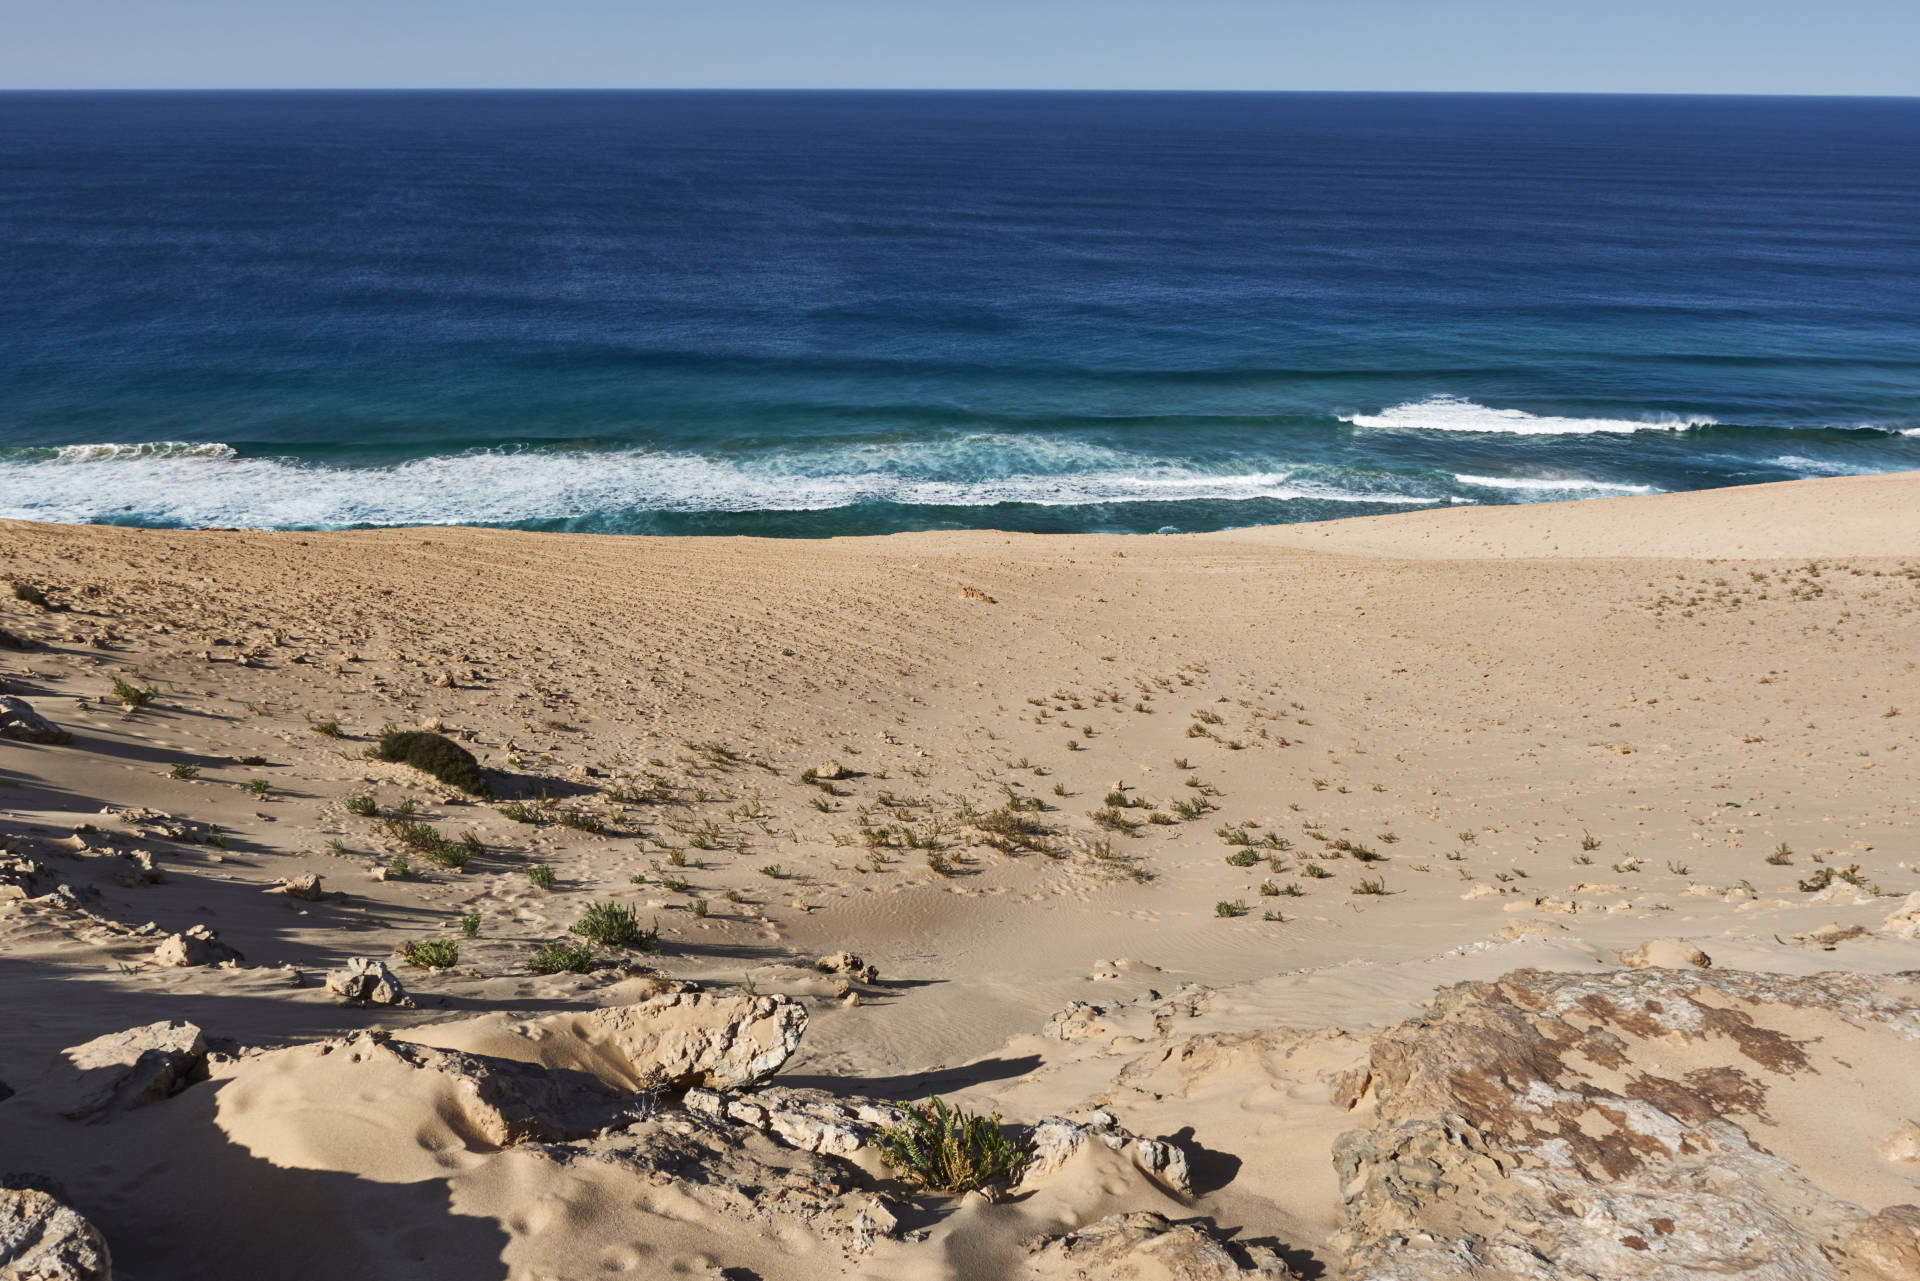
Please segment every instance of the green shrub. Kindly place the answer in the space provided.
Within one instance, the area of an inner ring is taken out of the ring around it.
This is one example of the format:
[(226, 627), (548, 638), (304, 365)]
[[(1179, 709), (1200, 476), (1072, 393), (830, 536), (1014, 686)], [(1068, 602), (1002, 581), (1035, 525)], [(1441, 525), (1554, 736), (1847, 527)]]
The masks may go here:
[(937, 1191), (967, 1192), (997, 1181), (1013, 1182), (1024, 1168), (1029, 1157), (1024, 1145), (1006, 1136), (997, 1113), (987, 1117), (972, 1115), (933, 1096), (922, 1104), (896, 1108), (898, 1123), (884, 1128), (878, 1138), (882, 1158), (905, 1177), (923, 1187)]
[(580, 920), (570, 927), (570, 932), (604, 946), (637, 947), (645, 951), (656, 951), (659, 931), (657, 920), (652, 930), (642, 930), (631, 908), (609, 900), (590, 904)]
[(545, 863), (539, 863), (532, 866), (527, 869), (528, 878), (535, 887), (544, 891), (549, 891), (553, 889), (555, 882), (555, 875), (553, 869)]
[(356, 795), (348, 798), (344, 804), (348, 812), (354, 815), (364, 817), (375, 817), (378, 812), (378, 807), (374, 798), (370, 795)]
[(477, 914), (466, 914), (459, 918), (460, 927), (465, 937), (472, 939), (479, 937), (482, 918)]
[(564, 972), (573, 973), (584, 973), (591, 969), (593, 962), (593, 954), (591, 948), (585, 945), (575, 945), (562, 940), (556, 940), (539, 946), (528, 964), (529, 971), (537, 976)]
[(114, 696), (126, 707), (142, 707), (151, 702), (158, 692), (155, 688), (137, 685), (120, 676), (115, 676), (112, 685)]
[(539, 824), (543, 817), (539, 808), (523, 801), (516, 801), (500, 808), (499, 813), (504, 817), (515, 822), (527, 824)]
[(1217, 917), (1230, 918), (1246, 915), (1248, 909), (1244, 901), (1217, 901), (1215, 911)]
[(440, 866), (457, 869), (463, 867), (473, 854), (481, 848), (477, 837), (470, 833), (460, 841), (451, 840), (429, 824), (396, 818), (384, 819), (383, 828), (408, 848)]
[(457, 941), (450, 939), (433, 939), (407, 942), (400, 949), (400, 956), (408, 965), (424, 968), (445, 968), (458, 963), (459, 947)]
[(471, 794), (484, 797), (490, 794), (490, 788), (475, 758), (466, 750), (442, 735), (425, 731), (405, 731), (395, 730), (382, 734), (377, 750), (378, 757), (385, 761), (405, 764), (429, 774), (446, 784)]

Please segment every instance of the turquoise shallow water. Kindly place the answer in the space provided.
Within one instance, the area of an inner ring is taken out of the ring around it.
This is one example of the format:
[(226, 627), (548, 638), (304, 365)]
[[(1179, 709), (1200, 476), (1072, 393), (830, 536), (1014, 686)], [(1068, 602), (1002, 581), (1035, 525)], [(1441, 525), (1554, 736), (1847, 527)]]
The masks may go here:
[(627, 532), (830, 534), (973, 526), (1043, 530), (1205, 529), (1458, 503), (1522, 502), (1920, 467), (1920, 100), (1293, 95), (620, 93), (616, 94), (0, 94), (0, 516), (163, 525), (329, 526), (462, 522)]

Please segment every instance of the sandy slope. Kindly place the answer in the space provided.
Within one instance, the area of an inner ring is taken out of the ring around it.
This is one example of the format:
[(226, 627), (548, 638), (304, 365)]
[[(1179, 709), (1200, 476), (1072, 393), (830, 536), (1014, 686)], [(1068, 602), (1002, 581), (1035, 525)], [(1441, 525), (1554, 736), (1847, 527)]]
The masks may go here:
[[(1595, 968), (1650, 937), (1685, 936), (1726, 965), (1795, 972), (1913, 968), (1915, 944), (1870, 933), (1827, 952), (1790, 941), (1822, 923), (1878, 925), (1890, 904), (1799, 891), (1818, 864), (1855, 865), (1887, 895), (1914, 890), (1920, 663), (1920, 473), (1563, 505), (1454, 510), (1188, 538), (934, 534), (820, 542), (625, 539), (442, 529), (349, 533), (165, 532), (0, 524), (0, 577), (44, 587), (63, 612), (0, 600), (0, 625), (45, 647), (0, 655), (8, 690), (76, 735), (68, 747), (0, 743), (0, 831), (47, 850), (106, 806), (149, 806), (230, 832), (228, 847), (164, 847), (164, 884), (119, 885), (120, 860), (69, 856), (62, 876), (99, 887), (98, 917), (171, 931), (204, 922), (247, 956), (246, 969), (163, 969), (144, 963), (154, 941), (29, 906), (0, 904), (0, 1080), (14, 1086), (0, 1167), (50, 1174), (107, 1233), (124, 1276), (583, 1276), (597, 1270), (778, 1277), (1023, 1274), (1023, 1238), (1131, 1207), (1206, 1220), (1337, 1271), (1340, 1206), (1328, 1146), (1354, 1119), (1328, 1101), (1326, 1082), (1441, 985), (1527, 966)], [(534, 978), (530, 950), (608, 896), (661, 921), (667, 974), (807, 996), (814, 1020), (783, 1080), (887, 1098), (941, 1091), (1020, 1121), (1107, 1100), (1137, 1132), (1181, 1136), (1206, 1172), (1188, 1204), (1135, 1177), (1085, 1171), (1014, 1207), (926, 1207), (928, 1239), (850, 1259), (512, 1153), (476, 1153), (378, 1101), (206, 1087), (95, 1128), (36, 1111), (31, 1087), (62, 1048), (132, 1024), (182, 1017), (243, 1046), (503, 1011), (520, 1016), (623, 999), (617, 973)], [(361, 754), (384, 721), (457, 732), (511, 794), (606, 817), (608, 834), (519, 823)], [(469, 911), (484, 922), (451, 971), (408, 973), (420, 1010), (367, 1014), (288, 978), (415, 939), (451, 936)], [(344, 802), (363, 793), (486, 845), (465, 869), (372, 880), (398, 847)], [(1205, 987), (1128, 1032), (1068, 1042), (1036, 1035), (1055, 1010)], [(1017, 797), (1037, 799), (1047, 852), (998, 853), (971, 820)], [(1206, 1071), (1164, 1088), (1139, 1089), (1141, 1051), (1174, 1034), (1209, 1039)], [(856, 1007), (793, 966), (846, 946), (877, 962), (883, 978)], [(307, 905), (261, 891), (296, 871), (320, 872), (333, 897)], [(160, 691), (132, 714), (109, 698), (116, 673)], [(853, 774), (829, 795), (799, 775), (831, 759)], [(318, 1142), (345, 1115), (363, 1118), (359, 1139)], [(266, 1118), (231, 1114), (254, 1096), (279, 1098)], [(527, 880), (539, 861), (558, 875), (551, 893)]]

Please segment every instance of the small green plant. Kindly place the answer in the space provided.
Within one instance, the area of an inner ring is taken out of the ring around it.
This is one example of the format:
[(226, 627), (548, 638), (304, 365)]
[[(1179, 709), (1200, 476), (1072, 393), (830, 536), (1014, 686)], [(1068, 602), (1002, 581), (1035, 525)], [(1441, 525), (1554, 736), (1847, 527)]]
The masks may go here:
[(539, 808), (524, 801), (515, 801), (499, 808), (498, 813), (511, 821), (524, 824), (539, 824), (543, 819), (543, 814)]
[(459, 919), (460, 930), (467, 939), (474, 939), (479, 937), (482, 920), (481, 916), (477, 914), (464, 914)]
[(648, 952), (656, 951), (659, 931), (657, 920), (651, 930), (641, 929), (632, 908), (609, 900), (590, 904), (581, 918), (570, 928), (570, 932), (604, 946), (615, 947), (634, 947)]
[(181, 763), (172, 766), (169, 773), (171, 778), (183, 781), (190, 781), (197, 778), (200, 771), (200, 767), (189, 764)]
[(1363, 878), (1351, 889), (1351, 893), (1358, 895), (1385, 895), (1387, 891), (1384, 879), (1369, 879)]
[(1226, 856), (1226, 860), (1230, 865), (1241, 868), (1250, 867), (1261, 861), (1262, 856), (1250, 849), (1243, 849)]
[(326, 737), (338, 739), (345, 737), (336, 718), (330, 718), (316, 720), (308, 716), (308, 726), (311, 732)]
[(271, 791), (271, 784), (269, 780), (261, 779), (252, 779), (245, 784), (246, 790), (256, 798), (263, 798)]
[(206, 838), (206, 843), (222, 850), (230, 848), (229, 837), (217, 826), (210, 824)]
[(1081, 745), (1077, 739), (1068, 739), (1066, 745), (1066, 750), (1070, 752), (1077, 752), (1082, 750)]
[(1235, 846), (1250, 846), (1252, 842), (1252, 836), (1246, 828), (1223, 825), (1216, 829), (1216, 833), (1225, 843)]
[(1216, 902), (1215, 911), (1216, 916), (1222, 918), (1233, 918), (1246, 915), (1249, 910), (1243, 900), (1223, 901)]
[(1581, 851), (1590, 852), (1599, 848), (1602, 843), (1589, 832), (1584, 832), (1580, 844)]
[(113, 694), (123, 705), (130, 708), (143, 707), (149, 704), (158, 692), (156, 688), (138, 685), (120, 676), (114, 676), (112, 686)]
[(1068, 790), (1063, 783), (1057, 782), (1053, 785), (1052, 792), (1054, 796), (1063, 798), (1068, 796)]
[(395, 814), (404, 817), (409, 817), (417, 811), (418, 806), (416, 800), (412, 797), (405, 797), (395, 807)]
[(458, 963), (459, 947), (457, 941), (450, 939), (433, 939), (406, 942), (399, 950), (401, 959), (409, 965), (422, 968), (446, 968)]
[(786, 879), (789, 875), (780, 863), (771, 863), (761, 866), (758, 870), (763, 875), (775, 880)]
[(560, 810), (556, 816), (556, 821), (567, 828), (601, 836), (607, 832), (607, 824), (601, 815), (580, 811)]
[(373, 795), (352, 795), (345, 801), (345, 807), (349, 813), (357, 816), (370, 818), (378, 815), (378, 807)]
[(878, 1145), (883, 1159), (910, 1181), (930, 1190), (954, 1193), (973, 1191), (994, 1182), (1014, 1182), (1025, 1167), (1028, 1157), (1025, 1146), (1008, 1137), (1001, 1127), (999, 1114), (978, 1117), (932, 1096), (923, 1104), (898, 1107), (896, 1123), (881, 1130)]
[(343, 854), (347, 853), (347, 847), (344, 842), (336, 838), (331, 838), (326, 843), (326, 848), (336, 854)]
[(549, 864), (539, 863), (528, 867), (527, 874), (529, 881), (537, 888), (544, 891), (551, 891), (555, 883), (555, 873)]
[(694, 898), (689, 905), (689, 911), (697, 918), (704, 918), (708, 917), (710, 909), (709, 899), (704, 898)]
[(1685, 862), (1676, 860), (1670, 860), (1667, 865), (1668, 871), (1672, 874), (1680, 876), (1685, 876), (1689, 874), (1689, 867)]
[(1259, 894), (1264, 897), (1280, 896), (1281, 890), (1272, 880), (1263, 880), (1259, 887)]
[(1280, 888), (1279, 892), (1281, 896), (1290, 897), (1304, 897), (1304, 892), (1296, 883), (1290, 882)]
[(1765, 860), (1768, 864), (1779, 866), (1791, 865), (1792, 859), (1792, 851), (1788, 843), (1782, 842), (1777, 847)]
[(1332, 873), (1317, 863), (1308, 861), (1301, 869), (1302, 875), (1306, 876), (1311, 879), (1323, 879), (1331, 877)]
[(954, 875), (955, 869), (953, 864), (944, 853), (936, 849), (927, 851), (925, 858), (929, 870), (942, 877), (950, 877)]
[(390, 860), (387, 866), (388, 879), (408, 879), (411, 875), (412, 870), (409, 861), (404, 855), (396, 854)]
[(484, 797), (490, 794), (490, 787), (472, 754), (441, 734), (424, 731), (390, 730), (383, 733), (376, 750), (379, 759), (408, 765), (432, 776), (444, 783), (467, 793)]
[(529, 972), (536, 975), (548, 975), (558, 973), (585, 973), (592, 968), (594, 956), (591, 948), (584, 944), (573, 944), (563, 940), (555, 940), (538, 946), (528, 964)]
[(1280, 912), (1273, 910), (1268, 910), (1263, 913), (1263, 920), (1267, 922), (1276, 923), (1284, 923), (1286, 919)]

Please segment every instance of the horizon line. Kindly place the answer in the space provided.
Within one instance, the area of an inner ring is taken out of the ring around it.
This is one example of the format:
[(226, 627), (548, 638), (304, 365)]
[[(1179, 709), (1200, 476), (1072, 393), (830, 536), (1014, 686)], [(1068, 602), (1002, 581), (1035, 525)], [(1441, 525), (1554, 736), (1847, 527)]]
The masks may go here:
[(49, 86), (0, 87), (0, 97), (45, 94), (458, 94), (462, 93), (539, 94), (976, 94), (1260, 96), (1407, 96), (1448, 97), (1820, 99), (1870, 101), (1904, 101), (1920, 99), (1920, 93), (1849, 93), (1814, 91), (1676, 90), (1401, 89), (1357, 88), (1328, 89), (1121, 87), (815, 86), (507, 86), (478, 84), (445, 86), (339, 86), (317, 85), (271, 86)]

